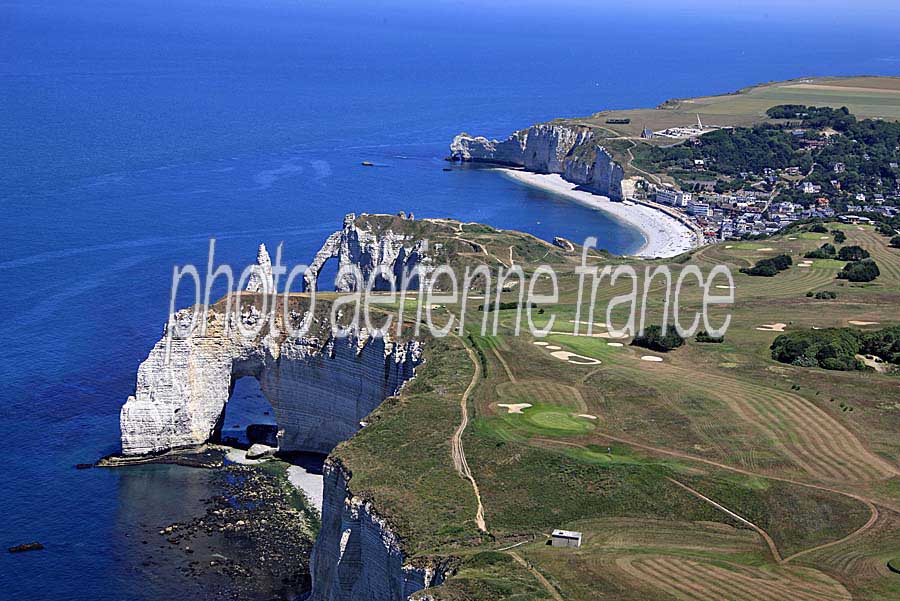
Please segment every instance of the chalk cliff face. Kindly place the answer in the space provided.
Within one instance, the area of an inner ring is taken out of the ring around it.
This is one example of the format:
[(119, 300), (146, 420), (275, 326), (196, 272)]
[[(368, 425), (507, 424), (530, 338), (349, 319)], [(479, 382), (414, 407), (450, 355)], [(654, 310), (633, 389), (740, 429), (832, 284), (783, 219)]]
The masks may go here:
[[(272, 308), (264, 293), (272, 289), (271, 261), (264, 245), (259, 246), (256, 271), (243, 297), (228, 297), (203, 312), (204, 306), (179, 311), (168, 324), (162, 337), (139, 368), (134, 396), (130, 396), (120, 412), (122, 453), (134, 456), (197, 445), (214, 438), (221, 428), (225, 407), (237, 378), (255, 377), (273, 407), (278, 429), (278, 450), (328, 452), (360, 429), (360, 420), (400, 390), (422, 360), (422, 346), (417, 340), (395, 341), (363, 331), (335, 339), (327, 315), (329, 307), (305, 310), (307, 299), (290, 299), (288, 308)], [(328, 461), (325, 468), (322, 527), (314, 547), (311, 567), (314, 587), (310, 598), (321, 601), (402, 601), (421, 589), (441, 583), (445, 566), (414, 566), (406, 560), (400, 541), (370, 501), (354, 496), (349, 487), (350, 473), (341, 465)], [(336, 233), (336, 256), (359, 267), (367, 276), (376, 265), (404, 266), (424, 259), (421, 246), (385, 231), (379, 235), (353, 226), (353, 216), (348, 216), (343, 230)], [(307, 331), (299, 336), (286, 336), (287, 326)]]
[(450, 159), (465, 162), (485, 162), (519, 167), (539, 173), (559, 173), (565, 179), (617, 200), (622, 198), (623, 169), (613, 159), (610, 153), (598, 143), (598, 139), (589, 128), (551, 123), (535, 125), (514, 133), (504, 141), (490, 140), (484, 137), (476, 137), (463, 133), (456, 136), (450, 146)]
[(311, 565), (313, 587), (310, 601), (391, 601), (407, 599), (413, 593), (426, 588), (439, 585), (443, 581), (444, 570), (442, 565), (415, 566), (406, 562), (400, 542), (385, 521), (378, 516), (371, 503), (353, 495), (349, 487), (350, 477), (341, 464), (327, 461), (324, 470), (324, 492), (322, 526), (313, 550)]
[[(326, 261), (332, 258), (339, 259), (338, 279), (334, 286), (336, 290), (346, 292), (361, 288), (350, 273), (342, 271), (352, 267), (358, 268), (364, 283), (375, 273), (373, 290), (386, 290), (390, 288), (389, 276), (393, 275), (399, 289), (405, 269), (410, 271), (419, 265), (423, 272), (428, 272), (427, 241), (411, 241), (408, 236), (395, 233), (389, 229), (379, 234), (357, 226), (355, 214), (347, 214), (342, 229), (330, 235), (316, 255), (305, 278), (308, 290), (313, 285)], [(410, 288), (417, 287), (418, 280), (413, 280), (416, 284)]]
[[(238, 327), (250, 328), (266, 317), (253, 307), (232, 320), (226, 333), (226, 316), (213, 310), (209, 314), (208, 329), (204, 337), (196, 330), (184, 339), (171, 338), (168, 362), (166, 337), (159, 341), (139, 368), (135, 393), (123, 406), (120, 417), (123, 454), (136, 455), (201, 444), (213, 438), (221, 427), (224, 410), (235, 381), (244, 376), (254, 376), (273, 407), (279, 430), (279, 448), (284, 451), (328, 452), (359, 429), (359, 422), (386, 398), (397, 393), (402, 384), (411, 377), (421, 354), (418, 342), (394, 343), (383, 338), (351, 335), (344, 338), (321, 338), (317, 336), (285, 338), (268, 334), (249, 340), (238, 331)], [(190, 320), (190, 310), (179, 312), (179, 320)]]

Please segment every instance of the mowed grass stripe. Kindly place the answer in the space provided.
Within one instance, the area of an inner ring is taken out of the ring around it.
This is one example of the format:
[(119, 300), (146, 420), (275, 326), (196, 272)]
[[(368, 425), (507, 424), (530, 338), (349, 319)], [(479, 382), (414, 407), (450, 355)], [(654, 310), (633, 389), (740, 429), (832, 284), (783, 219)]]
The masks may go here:
[(896, 469), (885, 461), (867, 450), (852, 433), (826, 413), (802, 397), (752, 384), (709, 374), (698, 374), (698, 378), (709, 383), (708, 389), (770, 434), (775, 440), (795, 449), (802, 457), (802, 462), (817, 475), (833, 479), (869, 480), (889, 477), (896, 474)]
[(814, 581), (810, 581), (811, 571), (807, 571), (805, 579), (797, 575), (774, 575), (755, 568), (748, 567), (732, 570), (708, 563), (673, 557), (656, 557), (646, 558), (633, 556), (617, 561), (617, 565), (637, 578), (682, 599), (746, 601), (848, 601), (852, 597), (842, 585), (822, 574), (817, 574)]

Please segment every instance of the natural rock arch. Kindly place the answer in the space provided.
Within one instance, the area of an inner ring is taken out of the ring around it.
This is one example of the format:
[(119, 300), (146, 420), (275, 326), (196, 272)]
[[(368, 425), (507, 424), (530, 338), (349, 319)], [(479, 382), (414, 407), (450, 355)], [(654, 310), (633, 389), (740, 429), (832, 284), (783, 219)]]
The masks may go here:
[(273, 408), (280, 433), (280, 450), (326, 453), (360, 429), (360, 421), (386, 398), (397, 393), (404, 382), (412, 377), (422, 354), (417, 341), (396, 343), (381, 337), (351, 335), (344, 338), (313, 336), (286, 338), (265, 334), (249, 341), (240, 336), (235, 327), (225, 328), (225, 316), (211, 309), (209, 330), (205, 336), (194, 333), (184, 339), (172, 339), (168, 361), (165, 337), (155, 345), (149, 356), (139, 367), (135, 392), (123, 406), (120, 416), (123, 455), (137, 455), (202, 444), (213, 438), (219, 428), (235, 381), (241, 377), (254, 376)]

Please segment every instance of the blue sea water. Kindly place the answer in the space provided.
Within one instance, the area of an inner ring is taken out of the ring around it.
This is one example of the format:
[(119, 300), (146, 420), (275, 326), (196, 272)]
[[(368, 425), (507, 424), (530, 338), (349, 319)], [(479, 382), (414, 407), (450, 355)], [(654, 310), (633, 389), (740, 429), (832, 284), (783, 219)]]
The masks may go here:
[(344, 213), (414, 211), (417, 216), (445, 216), (527, 231), (544, 238), (596, 236), (611, 251), (628, 252), (641, 244), (640, 234), (605, 217), (480, 169), (442, 170), (449, 140), (460, 130), (500, 137), (532, 122), (614, 108), (654, 105), (670, 97), (726, 92), (756, 82), (819, 74), (898, 74), (900, 66), (896, 21), (798, 20), (777, 10), (742, 16), (653, 6), (652, 10), (556, 4), (550, 9), (445, 2), (426, 10), (414, 3), (172, 0), (5, 2), (0, 5), (0, 275), (4, 292), (4, 341), (0, 348), (0, 440), (2, 444), (0, 544), (5, 547), (35, 539), (47, 547), (42, 553), (0, 554), (0, 597), (14, 599), (201, 599), (204, 593), (186, 580), (146, 567), (136, 532), (199, 511), (208, 477), (203, 471), (169, 466), (123, 470), (74, 470), (72, 466), (118, 450), (118, 408), (133, 389), (135, 369), (159, 336), (166, 317), (173, 264), (205, 264), (208, 238), (217, 237), (217, 262), (242, 266), (253, 260), (258, 242), (284, 243), (286, 264), (308, 261), (326, 235), (339, 227)]

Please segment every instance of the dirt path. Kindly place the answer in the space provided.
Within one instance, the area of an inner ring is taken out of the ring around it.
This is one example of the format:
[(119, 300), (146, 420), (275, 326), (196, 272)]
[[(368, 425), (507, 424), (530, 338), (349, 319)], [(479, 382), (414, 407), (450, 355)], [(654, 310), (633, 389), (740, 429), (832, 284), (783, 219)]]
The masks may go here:
[(778, 563), (782, 563), (783, 560), (774, 541), (765, 530), (722, 505), (699, 492), (675, 479), (667, 477), (668, 480), (695, 496), (705, 501), (738, 521), (748, 526), (757, 532), (765, 541), (769, 547), (774, 559)]
[(506, 362), (496, 348), (492, 347), (493, 353), (501, 364), (505, 371), (509, 380), (514, 383), (517, 381), (511, 370)]
[[(856, 538), (872, 528), (879, 518), (879, 511), (874, 501), (856, 494), (820, 485), (808, 483), (787, 478), (757, 473), (711, 460), (676, 451), (654, 447), (618, 437), (605, 433), (597, 432), (598, 435), (617, 442), (649, 451), (679, 458), (704, 463), (722, 469), (745, 475), (764, 478), (850, 497), (865, 504), (870, 509), (870, 518), (864, 525), (841, 539), (820, 545), (801, 551), (783, 559), (781, 563), (786, 563), (798, 557), (826, 548), (847, 542)], [(889, 508), (898, 511), (893, 506)]]
[(507, 551), (508, 554), (518, 563), (531, 572), (555, 601), (564, 601), (560, 594), (544, 576), (529, 563), (516, 553), (512, 551)]
[[(849, 497), (866, 505), (870, 512), (870, 518), (864, 525), (840, 539), (819, 545), (793, 554), (781, 560), (782, 564), (787, 563), (799, 557), (848, 542), (860, 536), (872, 528), (879, 519), (880, 514), (877, 504), (872, 500), (853, 493), (820, 485), (795, 480), (788, 478), (757, 473), (711, 460), (676, 451), (650, 446), (602, 432), (594, 432), (599, 436), (623, 444), (656, 453), (702, 463), (744, 475), (769, 479)], [(583, 448), (582, 444), (551, 439), (537, 438), (534, 441)], [(898, 508), (886, 505), (890, 510), (900, 512)]]
[(469, 420), (467, 403), (470, 396), (481, 375), (481, 367), (477, 357), (474, 352), (469, 346), (465, 345), (467, 351), (474, 367), (474, 372), (471, 380), (461, 397), (460, 403), (461, 409), (461, 422), (451, 438), (451, 451), (454, 467), (461, 476), (471, 482), (477, 502), (476, 523), (480, 530), (486, 532), (486, 526), (484, 516), (484, 510), (477, 483), (468, 465), (463, 446), (462, 437)]

